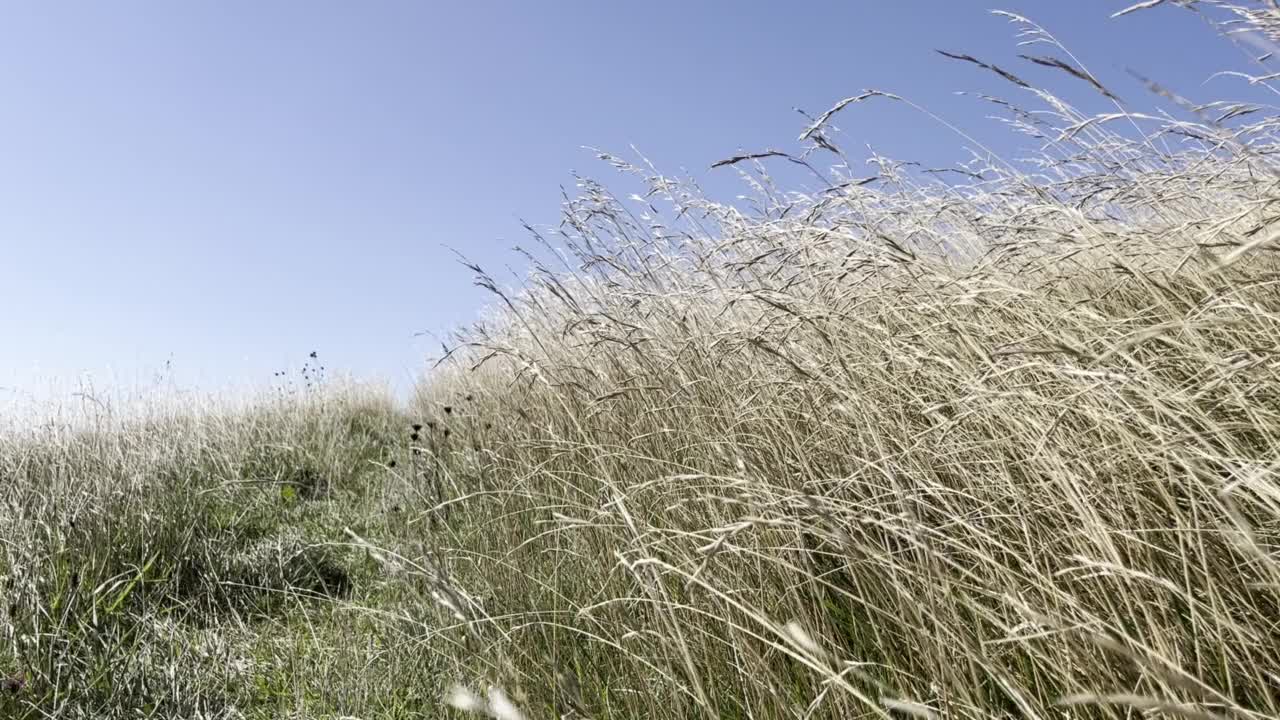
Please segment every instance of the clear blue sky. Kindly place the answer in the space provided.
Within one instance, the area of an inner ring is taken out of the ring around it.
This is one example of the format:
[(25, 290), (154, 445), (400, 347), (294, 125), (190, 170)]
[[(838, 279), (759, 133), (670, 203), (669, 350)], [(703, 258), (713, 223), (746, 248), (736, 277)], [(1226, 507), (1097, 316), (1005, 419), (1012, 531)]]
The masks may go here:
[[(840, 98), (871, 86), (905, 94), (985, 138), (1004, 138), (985, 107), (952, 91), (985, 90), (1011, 97), (1013, 89), (979, 70), (935, 56), (933, 48), (973, 53), (1100, 109), (1086, 88), (1064, 76), (1017, 60), (1012, 26), (985, 11), (991, 6), (1021, 12), (1049, 27), (1122, 96), (1145, 108), (1154, 102), (1121, 71), (1132, 65), (1196, 100), (1243, 94), (1239, 82), (1203, 83), (1213, 69), (1245, 69), (1243, 57), (1186, 12), (1169, 6), (1109, 21), (1126, 2), (1083, 0), (1064, 2), (933, 0), (814, 2), (391, 2), (270, 1), (65, 3), (44, 0), (0, 6), (0, 387), (31, 393), (90, 371), (99, 382), (143, 382), (170, 360), (178, 383), (204, 387), (269, 381), (274, 370), (299, 366), (312, 349), (334, 370), (387, 378), (403, 387), (435, 344), (412, 339), (416, 331), (439, 333), (474, 316), (484, 299), (445, 246), (455, 247), (494, 269), (517, 260), (508, 249), (525, 239), (517, 219), (552, 224), (572, 169), (607, 178), (609, 173), (582, 145), (625, 152), (632, 143), (662, 167), (731, 191), (707, 165), (741, 148), (793, 147), (803, 121), (791, 108), (820, 112)], [(924, 118), (881, 102), (840, 116), (847, 147), (865, 142), (899, 159), (945, 162), (963, 158), (958, 140)]]

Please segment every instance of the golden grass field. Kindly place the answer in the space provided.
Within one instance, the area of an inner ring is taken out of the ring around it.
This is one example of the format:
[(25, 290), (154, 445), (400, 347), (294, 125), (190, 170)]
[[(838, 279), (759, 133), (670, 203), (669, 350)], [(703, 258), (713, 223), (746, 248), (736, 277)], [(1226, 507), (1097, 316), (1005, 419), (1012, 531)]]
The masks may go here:
[[(835, 126), (841, 115), (910, 100), (885, 91), (852, 96), (802, 129), (804, 152), (727, 158), (720, 172), (739, 172), (755, 192), (749, 204), (723, 205), (638, 160), (602, 158), (648, 190), (630, 199), (583, 179), (556, 233), (533, 238), (526, 284), (509, 290), (473, 265), (494, 303), (426, 376), (408, 407), (375, 386), (339, 383), (234, 409), (158, 406), (124, 414), (101, 410), (0, 435), (0, 718), (622, 718), (1095, 717), (1274, 718), (1280, 715), (1280, 183), (1276, 116), (1265, 107), (1220, 103), (1194, 107), (1153, 83), (1152, 92), (1185, 106), (1176, 119), (1122, 105), (1090, 117), (1009, 69), (955, 53), (971, 72), (1008, 75), (1008, 94), (994, 108), (1041, 153), (1032, 164), (984, 154), (943, 180), (884, 157), (847, 159)], [(1041, 57), (1057, 58), (1064, 91), (1110, 95), (1080, 60), (1029, 19), (1007, 17)], [(1280, 12), (1263, 1), (1238, 10), (1249, 30), (1280, 38)], [(808, 191), (778, 188), (768, 168), (802, 163)]]

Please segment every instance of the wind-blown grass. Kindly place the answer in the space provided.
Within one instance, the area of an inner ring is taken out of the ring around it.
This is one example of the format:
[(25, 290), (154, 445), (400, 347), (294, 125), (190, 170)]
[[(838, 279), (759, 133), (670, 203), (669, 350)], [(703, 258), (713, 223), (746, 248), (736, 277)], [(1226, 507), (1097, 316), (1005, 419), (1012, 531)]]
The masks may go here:
[[(499, 718), (1122, 717), (1280, 717), (1280, 270), (1275, 259), (1280, 184), (1274, 114), (1261, 104), (1191, 104), (1151, 81), (1148, 87), (1183, 110), (1179, 119), (1131, 109), (1040, 26), (1008, 13), (1032, 64), (1115, 106), (1089, 117), (1011, 68), (950, 48), (946, 58), (1008, 83), (1012, 99), (982, 95), (1042, 151), (1031, 162), (1006, 159), (962, 135), (974, 161), (937, 173), (874, 155), (865, 168), (846, 155), (835, 125), (843, 114), (911, 100), (883, 90), (852, 94), (802, 129), (801, 150), (744, 152), (716, 164), (755, 190), (749, 203), (722, 204), (640, 162), (601, 156), (647, 189), (626, 199), (585, 178), (556, 229), (537, 236), (527, 284), (510, 292), (473, 264), (496, 302), (425, 378), (410, 413), (371, 393), (324, 394), (232, 415), (197, 415), (73, 433), (48, 430), (0, 444), (0, 572), (6, 583), (0, 672), (23, 683), (0, 698), (0, 711), (23, 717), (440, 717), (471, 711)], [(1270, 35), (1280, 16), (1267, 5), (1179, 4), (1240, 19), (1235, 28)], [(809, 189), (784, 191), (766, 163), (803, 169)], [(1125, 22), (1158, 4), (1139, 3)]]
[[(1260, 106), (1209, 104), (1174, 120), (1126, 109), (1087, 118), (1065, 101), (973, 56), (948, 54), (997, 74), (1041, 108), (1035, 113), (1000, 99), (1012, 127), (1042, 142), (1042, 155), (1028, 167), (982, 153), (946, 185), (885, 158), (872, 158), (874, 181), (852, 169), (831, 129), (840, 114), (906, 98), (879, 90), (851, 96), (814, 121), (800, 138), (814, 145), (802, 156), (772, 150), (727, 158), (759, 192), (751, 212), (709, 201), (685, 184), (613, 156), (603, 158), (643, 181), (649, 191), (626, 201), (585, 180), (555, 236), (562, 265), (536, 261), (528, 286), (508, 294), (477, 267), (478, 282), (499, 295), (498, 315), (468, 332), (423, 393), (474, 391), (500, 430), (446, 547), (457, 585), (487, 600), (466, 619), (485, 651), (461, 659), (463, 674), (506, 688), (532, 716), (765, 717), (1125, 715), (1135, 709), (1195, 717), (1280, 715), (1280, 376), (1280, 294), (1277, 290), (1275, 120)], [(1027, 59), (1065, 72), (1111, 101), (1117, 98), (1044, 30), (1022, 17), (1005, 15), (1041, 53)], [(807, 165), (826, 185), (806, 194), (776, 189), (761, 163), (789, 160)], [(1256, 10), (1249, 22), (1272, 22), (1275, 10)]]

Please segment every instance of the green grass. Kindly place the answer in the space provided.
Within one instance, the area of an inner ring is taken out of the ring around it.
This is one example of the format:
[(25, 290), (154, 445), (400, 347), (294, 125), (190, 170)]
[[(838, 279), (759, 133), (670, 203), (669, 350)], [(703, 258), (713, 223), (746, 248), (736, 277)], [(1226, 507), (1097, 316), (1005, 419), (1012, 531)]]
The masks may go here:
[[(273, 641), (293, 640), (295, 648), (312, 646), (318, 636), (350, 629), (337, 607), (376, 593), (378, 568), (344, 542), (343, 528), (378, 523), (387, 486), (385, 463), (400, 450), (393, 438), (401, 419), (388, 402), (370, 394), (348, 393), (297, 401), (274, 401), (250, 412), (129, 421), (104, 432), (66, 429), (8, 438), (0, 470), (7, 479), (3, 514), (6, 652), (0, 663), (0, 672), (26, 678), (24, 692), (4, 699), (7, 711), (92, 717), (144, 715), (174, 717), (231, 708), (276, 707), (282, 675), (307, 658), (278, 650)], [(306, 696), (302, 682), (282, 689), (291, 702)]]
[[(535, 248), (528, 283), (508, 292), (476, 266), (477, 282), (497, 295), (494, 314), (464, 332), (405, 409), (371, 389), (331, 387), (233, 412), (171, 413), (6, 434), (0, 441), (1, 673), (24, 683), (0, 696), (0, 717), (431, 718), (479, 713), (501, 718), (1133, 717), (1280, 718), (1280, 268), (1274, 258), (1280, 183), (1274, 122), (1265, 111), (1221, 123), (1127, 115), (1092, 122), (1064, 100), (1011, 85), (1010, 92), (1048, 105), (1037, 117), (1012, 109), (1012, 121), (1044, 142), (1040, 168), (1026, 169), (983, 154), (963, 184), (943, 184), (876, 158), (873, 183), (839, 151), (838, 116), (902, 98), (877, 94), (842, 104), (808, 130), (806, 161), (829, 187), (783, 192), (765, 171), (769, 156), (731, 163), (758, 192), (749, 211), (712, 202), (687, 184), (612, 156), (604, 158), (648, 188), (639, 203), (584, 180), (554, 240), (563, 261)], [(1042, 29), (1015, 17), (1018, 29), (1079, 67)], [(1251, 17), (1264, 29), (1280, 26), (1270, 10)]]

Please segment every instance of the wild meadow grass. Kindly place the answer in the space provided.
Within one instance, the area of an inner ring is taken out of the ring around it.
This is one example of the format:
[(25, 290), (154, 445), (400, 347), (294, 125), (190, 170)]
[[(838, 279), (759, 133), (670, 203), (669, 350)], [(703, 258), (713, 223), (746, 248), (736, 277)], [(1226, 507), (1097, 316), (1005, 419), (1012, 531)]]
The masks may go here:
[[(492, 313), (466, 330), (424, 380), (408, 410), (372, 391), (328, 387), (234, 413), (188, 413), (73, 430), (37, 429), (0, 440), (0, 571), (4, 584), (0, 712), (15, 717), (447, 717), (477, 714), (498, 718), (1280, 717), (1280, 268), (1275, 259), (1280, 181), (1274, 112), (1259, 104), (1192, 104), (1152, 81), (1150, 90), (1181, 109), (1179, 118), (1125, 106), (1042, 27), (1007, 13), (1031, 62), (1116, 107), (1093, 116), (986, 59), (949, 49), (948, 59), (1007, 82), (1009, 97), (984, 97), (1041, 151), (1030, 163), (973, 146), (974, 160), (941, 178), (885, 157), (848, 158), (835, 127), (841, 115), (911, 99), (874, 89), (842, 100), (802, 130), (802, 152), (746, 152), (719, 163), (755, 190), (750, 203), (720, 204), (641, 161), (601, 155), (646, 190), (626, 199), (584, 179), (557, 229), (535, 236), (525, 286), (508, 291), (476, 264), (477, 283), (495, 293)], [(1183, 3), (1274, 39), (1280, 16), (1269, 4)], [(811, 170), (806, 191), (779, 188), (769, 163)]]

